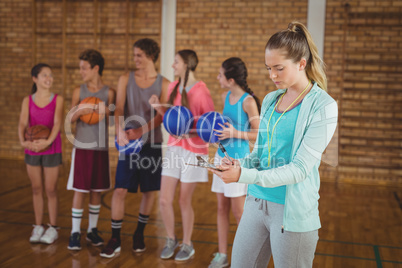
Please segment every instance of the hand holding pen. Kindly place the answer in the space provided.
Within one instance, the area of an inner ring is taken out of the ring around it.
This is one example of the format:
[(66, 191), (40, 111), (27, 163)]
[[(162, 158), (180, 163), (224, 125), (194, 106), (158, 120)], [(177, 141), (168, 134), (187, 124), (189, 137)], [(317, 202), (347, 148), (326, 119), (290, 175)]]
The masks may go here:
[(228, 154), (226, 150), (222, 144), (220, 143), (219, 142), (219, 147), (220, 149), (224, 154), (226, 158), (230, 161), (231, 165), (233, 165), (233, 160)]
[(219, 143), (219, 147), (225, 155), (220, 166), (218, 167), (221, 171), (214, 169), (209, 168), (210, 171), (222, 179), (223, 182), (228, 183), (238, 182), (241, 172), (240, 162), (230, 157), (221, 143)]

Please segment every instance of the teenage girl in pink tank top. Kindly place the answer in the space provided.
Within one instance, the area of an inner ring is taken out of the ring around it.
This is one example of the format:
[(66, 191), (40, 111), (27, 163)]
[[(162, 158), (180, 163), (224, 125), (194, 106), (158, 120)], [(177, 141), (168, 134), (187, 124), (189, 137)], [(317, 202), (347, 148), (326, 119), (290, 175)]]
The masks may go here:
[[(25, 150), (25, 159), (28, 176), (31, 182), (33, 194), (33, 203), (35, 218), (35, 224), (30, 239), (31, 243), (39, 243), (51, 244), (58, 238), (57, 225), (57, 182), (61, 160), (61, 142), (60, 131), (62, 119), (63, 103), (63, 98), (51, 92), (51, 88), (53, 81), (52, 71), (49, 65), (40, 63), (32, 67), (31, 74), (34, 83), (32, 89), (32, 95), (27, 96), (23, 99), (19, 123), (18, 131), (20, 143)], [(48, 138), (34, 141), (27, 141), (24, 136), (26, 129), (35, 125), (44, 125), (49, 128), (50, 134)], [(45, 188), (48, 200), (49, 226), (45, 231), (43, 224), (43, 217), (44, 203), (43, 199), (42, 168), (43, 170)]]
[[(177, 106), (181, 105), (189, 108), (193, 115), (195, 120), (193, 128), (190, 133), (179, 137), (170, 135), (167, 148), (163, 162), (160, 195), (160, 209), (167, 236), (166, 243), (160, 255), (161, 259), (169, 259), (175, 254), (175, 250), (179, 245), (175, 232), (175, 221), (173, 203), (176, 188), (180, 180), (180, 195), (179, 199), (182, 218), (183, 231), (182, 242), (178, 251), (175, 256), (175, 261), (184, 261), (189, 259), (196, 253), (191, 240), (194, 222), (194, 212), (191, 203), (193, 194), (198, 182), (208, 182), (208, 173), (206, 169), (185, 165), (185, 163), (197, 163), (196, 155), (208, 157), (208, 144), (203, 141), (198, 135), (195, 128), (197, 121), (201, 115), (214, 110), (214, 106), (212, 98), (208, 89), (204, 82), (196, 80), (194, 73), (198, 63), (198, 58), (195, 52), (191, 50), (181, 50), (176, 54), (173, 66), (175, 75), (179, 77), (179, 80), (171, 83), (168, 88), (169, 104)], [(150, 100), (151, 105), (161, 114), (165, 113), (167, 108), (160, 105), (157, 96), (153, 96)]]

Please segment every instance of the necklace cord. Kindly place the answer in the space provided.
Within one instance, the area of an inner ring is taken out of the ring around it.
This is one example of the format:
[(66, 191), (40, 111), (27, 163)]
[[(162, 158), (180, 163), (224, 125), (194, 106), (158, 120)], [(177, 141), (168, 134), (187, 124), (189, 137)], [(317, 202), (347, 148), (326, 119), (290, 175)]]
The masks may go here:
[(282, 99), (286, 92), (283, 94), (282, 95), (274, 107), (274, 108), (269, 118), (267, 126), (267, 134), (268, 140), (267, 138), (268, 146), (268, 168), (270, 165), (271, 157), (271, 153), (272, 141), (275, 128), (281, 118), (289, 109), (304, 93), (307, 90), (311, 83), (311, 80), (309, 80), (309, 82), (305, 89), (301, 92), (297, 98), (288, 106), (275, 123), (272, 132), (271, 139), (270, 141), (269, 132), (269, 127), (271, 119), (278, 105)]

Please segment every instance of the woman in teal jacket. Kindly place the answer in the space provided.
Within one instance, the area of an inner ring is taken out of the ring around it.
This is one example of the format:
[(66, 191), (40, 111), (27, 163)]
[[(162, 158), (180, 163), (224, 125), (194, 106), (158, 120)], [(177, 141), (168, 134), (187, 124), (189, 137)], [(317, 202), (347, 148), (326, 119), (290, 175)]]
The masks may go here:
[(298, 22), (291, 22), (287, 29), (274, 34), (268, 41), (265, 51), (265, 63), (271, 79), (279, 89), (268, 94), (263, 101), (259, 131), (253, 152), (247, 158), (240, 160), (224, 160), (221, 167), (224, 171), (212, 171), (226, 183), (236, 182), (249, 184), (245, 208), (235, 237), (232, 255), (232, 267), (267, 267), (272, 254), (275, 267), (312, 267), (316, 247), (318, 240), (318, 230), (321, 226), (319, 218), (318, 206), (320, 179), (318, 170), (323, 152), (330, 141), (336, 129), (338, 110), (336, 102), (326, 92), (327, 83), (322, 61), (319, 56), (310, 34), (304, 25)]

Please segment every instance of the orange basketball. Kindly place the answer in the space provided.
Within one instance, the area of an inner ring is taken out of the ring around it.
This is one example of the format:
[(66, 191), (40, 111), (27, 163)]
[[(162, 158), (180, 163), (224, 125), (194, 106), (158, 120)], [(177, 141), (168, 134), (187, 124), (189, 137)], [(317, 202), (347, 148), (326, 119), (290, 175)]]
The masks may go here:
[[(104, 118), (105, 114), (103, 113), (99, 113), (99, 109), (97, 110), (95, 110), (91, 113), (90, 113), (80, 116), (80, 120), (84, 122), (85, 123), (92, 125), (92, 124), (96, 124)], [(99, 98), (95, 97), (87, 97), (80, 102), (80, 104), (86, 104), (84, 103), (93, 104), (98, 104), (103, 103)]]
[(28, 141), (32, 141), (42, 139), (46, 139), (48, 138), (50, 134), (50, 129), (43, 125), (36, 125), (26, 129), (25, 134), (25, 139)]

